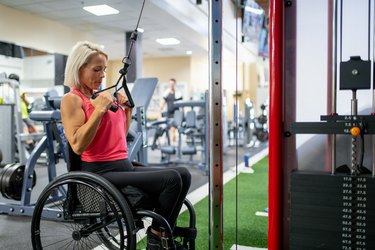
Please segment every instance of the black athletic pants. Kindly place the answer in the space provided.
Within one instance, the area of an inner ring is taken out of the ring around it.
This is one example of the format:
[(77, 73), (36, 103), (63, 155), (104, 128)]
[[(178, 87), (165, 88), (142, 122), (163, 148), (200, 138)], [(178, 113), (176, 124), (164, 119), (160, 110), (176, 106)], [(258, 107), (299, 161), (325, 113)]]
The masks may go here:
[[(82, 162), (82, 170), (99, 174), (109, 181), (118, 188), (121, 189), (129, 185), (139, 188), (152, 197), (155, 197), (157, 201), (157, 205), (155, 208), (155, 212), (161, 215), (169, 222), (172, 229), (174, 228), (179, 213), (190, 187), (191, 181), (191, 176), (189, 171), (184, 167), (169, 167), (165, 168), (147, 167), (134, 167), (128, 159), (109, 162)], [(153, 226), (157, 229), (155, 223)]]

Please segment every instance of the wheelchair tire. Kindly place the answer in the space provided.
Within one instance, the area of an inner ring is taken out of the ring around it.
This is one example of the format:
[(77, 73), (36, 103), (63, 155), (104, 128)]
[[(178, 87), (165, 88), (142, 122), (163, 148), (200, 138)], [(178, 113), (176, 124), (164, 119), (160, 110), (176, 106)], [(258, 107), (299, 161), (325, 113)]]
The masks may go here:
[(102, 177), (95, 174), (84, 172), (75, 171), (60, 176), (48, 184), (41, 194), (35, 206), (34, 213), (32, 219), (31, 232), (33, 249), (92, 249), (99, 246), (100, 247), (111, 249), (130, 249), (132, 250), (136, 248), (136, 232), (132, 212), (129, 206), (121, 193), (110, 183)]

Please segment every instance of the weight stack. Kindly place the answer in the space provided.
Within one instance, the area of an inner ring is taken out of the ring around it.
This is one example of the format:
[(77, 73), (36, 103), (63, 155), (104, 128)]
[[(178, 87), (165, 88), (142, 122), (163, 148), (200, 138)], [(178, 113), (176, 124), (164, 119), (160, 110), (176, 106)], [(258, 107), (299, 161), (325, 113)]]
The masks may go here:
[(343, 174), (339, 174), (331, 175), (330, 173), (318, 172), (296, 171), (291, 174), (290, 240), (290, 250), (313, 249), (321, 249), (364, 250), (375, 249), (375, 179), (370, 175), (364, 175), (354, 176)]

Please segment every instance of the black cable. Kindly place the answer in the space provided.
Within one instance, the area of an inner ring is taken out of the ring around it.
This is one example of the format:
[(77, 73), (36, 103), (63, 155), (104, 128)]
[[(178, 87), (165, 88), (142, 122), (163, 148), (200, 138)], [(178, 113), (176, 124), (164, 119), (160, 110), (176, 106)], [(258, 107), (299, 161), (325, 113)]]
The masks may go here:
[(126, 75), (126, 71), (125, 67), (127, 63), (129, 65), (127, 65), (128, 67), (131, 63), (130, 55), (135, 41), (137, 40), (137, 34), (140, 21), (143, 11), (145, 3), (145, 0), (144, 0), (142, 4), (141, 10), (138, 19), (135, 29), (132, 33), (130, 39), (131, 39), (131, 43), (128, 51), (127, 56), (124, 57), (122, 61), (124, 63), (124, 67), (125, 73)]
[[(368, 60), (370, 60), (370, 49), (371, 51), (370, 45), (370, 41), (371, 33), (370, 28), (371, 30), (371, 0), (369, 0), (368, 3), (368, 41)], [(342, 29), (343, 23), (343, 0), (341, 0), (340, 3), (340, 62), (342, 62), (342, 40), (343, 27)]]
[(370, 34), (371, 32), (370, 33), (371, 23), (370, 21), (371, 17), (370, 19), (371, 15), (371, 0), (369, 0), (368, 7), (368, 60), (372, 60), (370, 58)]
[[(119, 71), (120, 75), (119, 79), (117, 80), (116, 84), (115, 84), (104, 89), (100, 90), (96, 92), (92, 95), (92, 99), (95, 99), (99, 93), (113, 88), (115, 89), (114, 93), (114, 97), (116, 97), (117, 92), (123, 88), (124, 88), (125, 93), (128, 98), (128, 101), (124, 104), (127, 106), (131, 108), (133, 108), (135, 105), (132, 98), (129, 90), (127, 86), (126, 77), (127, 72), (128, 68), (131, 64), (131, 61), (130, 56), (135, 40), (136, 42), (137, 36), (137, 32), (143, 11), (145, 3), (145, 0), (143, 0), (143, 1), (139, 17), (138, 18), (135, 30), (132, 32), (131, 37), (131, 42), (127, 55), (123, 58), (122, 62), (124, 63), (124, 67)], [(111, 110), (115, 112), (116, 110), (117, 112), (118, 107), (114, 105), (112, 105), (110, 109)], [(122, 81), (122, 85), (119, 89), (117, 87), (121, 79), (124, 81)]]
[(343, 30), (342, 28), (343, 24), (342, 26), (343, 22), (343, 0), (341, 0), (340, 3), (340, 62), (342, 62), (342, 36)]
[(136, 25), (136, 29), (138, 29), (141, 17), (142, 16), (145, 3), (145, 0), (144, 0), (142, 4), (142, 5), (139, 17), (138, 18), (137, 24)]

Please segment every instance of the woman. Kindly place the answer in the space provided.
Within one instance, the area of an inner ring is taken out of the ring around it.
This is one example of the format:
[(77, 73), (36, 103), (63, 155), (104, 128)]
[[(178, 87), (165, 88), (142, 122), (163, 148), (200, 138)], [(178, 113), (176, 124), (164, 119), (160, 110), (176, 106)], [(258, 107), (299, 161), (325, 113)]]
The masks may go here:
[[(95, 99), (91, 99), (92, 95), (100, 86), (104, 77), (108, 59), (107, 55), (100, 46), (89, 42), (78, 42), (73, 48), (67, 60), (64, 84), (70, 87), (71, 91), (62, 98), (61, 107), (62, 121), (66, 136), (74, 152), (82, 157), (82, 170), (98, 173), (120, 189), (128, 185), (141, 189), (156, 200), (155, 212), (167, 219), (173, 229), (183, 202), (190, 186), (191, 178), (189, 171), (182, 167), (164, 169), (160, 168), (134, 167), (128, 159), (128, 153), (126, 139), (126, 135), (130, 125), (132, 110), (123, 104), (128, 100), (124, 94), (118, 93), (114, 101), (109, 93), (101, 92)], [(155, 221), (147, 231), (148, 239), (148, 249), (157, 249), (161, 246), (160, 233)], [(120, 107), (117, 112), (110, 111), (111, 104)], [(180, 245), (171, 241), (176, 249), (182, 249)]]

